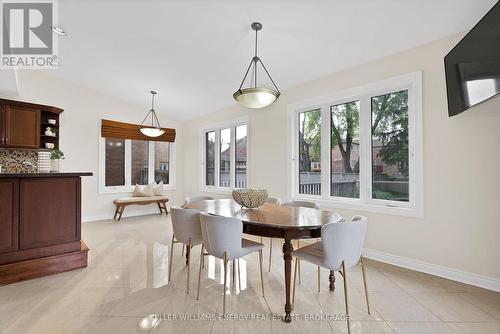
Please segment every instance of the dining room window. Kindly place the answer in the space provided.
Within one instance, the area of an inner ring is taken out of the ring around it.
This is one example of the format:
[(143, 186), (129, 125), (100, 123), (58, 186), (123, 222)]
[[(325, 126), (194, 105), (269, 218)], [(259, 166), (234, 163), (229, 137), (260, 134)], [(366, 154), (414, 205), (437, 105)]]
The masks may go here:
[(171, 151), (172, 147), (170, 142), (154, 142), (154, 179), (156, 183), (164, 182), (162, 184), (170, 184), (171, 158)]
[(163, 182), (164, 189), (169, 190), (175, 189), (175, 170), (174, 166), (175, 158), (175, 144), (168, 142), (105, 138), (100, 138), (99, 151), (100, 151), (99, 168), (99, 193), (116, 193), (132, 191), (136, 184), (144, 185), (154, 182), (158, 183)]
[(298, 139), (299, 170), (298, 179), (299, 185), (298, 190), (299, 194), (316, 195), (321, 195), (321, 109), (315, 109), (298, 113)]
[(220, 129), (219, 157), (219, 187), (231, 187), (231, 172), (232, 158), (231, 145), (232, 147), (231, 138), (231, 128)]
[(226, 191), (236, 188), (246, 188), (248, 183), (248, 125), (246, 119), (241, 119), (236, 121), (222, 124), (202, 130), (202, 183), (201, 187), (203, 191)]
[(316, 200), (323, 205), (413, 216), (421, 216), (423, 212), (422, 169), (421, 92), (421, 72), (416, 72), (302, 102), (289, 105), (289, 126), (293, 140), (290, 152), (290, 195), (294, 198)]
[(125, 186), (125, 139), (105, 138), (105, 172), (105, 186)]
[(141, 140), (131, 140), (131, 184), (136, 185), (134, 184), (144, 185), (148, 184), (149, 160), (149, 142)]

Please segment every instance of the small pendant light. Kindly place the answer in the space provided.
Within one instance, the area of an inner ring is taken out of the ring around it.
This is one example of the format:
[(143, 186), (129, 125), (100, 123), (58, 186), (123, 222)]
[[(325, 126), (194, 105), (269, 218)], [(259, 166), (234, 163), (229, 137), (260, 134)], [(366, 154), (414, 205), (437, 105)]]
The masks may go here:
[[(154, 107), (155, 95), (158, 93), (155, 91), (151, 91), (152, 97), (152, 105), (151, 109), (146, 116), (142, 122), (140, 126), (140, 132), (146, 136), (151, 137), (158, 137), (165, 133), (165, 130), (162, 129), (160, 125), (159, 121), (155, 112)], [(150, 114), (151, 114), (151, 126), (144, 125), (144, 123), (147, 119)]]
[[(247, 69), (244, 77), (238, 90), (233, 94), (233, 98), (241, 104), (246, 107), (254, 109), (258, 109), (266, 107), (274, 102), (280, 96), (280, 92), (263, 63), (257, 55), (257, 32), (262, 29), (262, 24), (258, 22), (253, 22), (251, 27), (255, 32), (255, 54), (250, 63)], [(259, 62), (272, 83), (275, 89), (260, 87), (257, 86), (257, 72)], [(246, 88), (242, 88), (245, 81), (252, 66), (253, 66), (253, 73), (251, 76), (251, 82), (253, 83), (253, 87)]]

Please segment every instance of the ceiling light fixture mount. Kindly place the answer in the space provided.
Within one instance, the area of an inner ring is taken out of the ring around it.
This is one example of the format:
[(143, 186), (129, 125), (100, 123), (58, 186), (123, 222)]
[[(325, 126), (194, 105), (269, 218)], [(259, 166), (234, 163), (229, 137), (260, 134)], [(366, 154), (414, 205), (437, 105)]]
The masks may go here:
[(62, 27), (58, 26), (52, 26), (52, 31), (56, 34), (62, 36), (66, 36), (67, 34), (66, 32)]
[[(155, 111), (154, 109), (155, 95), (158, 93), (155, 91), (151, 91), (152, 97), (152, 104), (151, 109), (147, 114), (140, 126), (140, 132), (146, 136), (151, 137), (158, 137), (165, 133), (165, 131), (161, 127)], [(144, 123), (147, 119), (150, 114), (151, 114), (151, 126), (144, 125)]]
[[(278, 99), (281, 94), (275, 83), (262, 61), (257, 55), (258, 41), (258, 33), (262, 28), (262, 24), (258, 22), (251, 23), (251, 27), (255, 32), (255, 54), (248, 67), (238, 90), (233, 94), (233, 98), (238, 102), (244, 106), (253, 109), (258, 109), (266, 107)], [(258, 87), (257, 79), (258, 69), (259, 62), (275, 89), (270, 88)], [(251, 76), (251, 87), (243, 88), (243, 86), (252, 66), (253, 70)]]

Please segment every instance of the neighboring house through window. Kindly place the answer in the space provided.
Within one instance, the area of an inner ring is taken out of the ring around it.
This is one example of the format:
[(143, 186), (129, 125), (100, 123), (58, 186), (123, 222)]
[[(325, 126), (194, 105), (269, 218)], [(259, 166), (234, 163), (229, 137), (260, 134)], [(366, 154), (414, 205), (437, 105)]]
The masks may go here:
[(99, 189), (100, 193), (115, 193), (132, 191), (135, 184), (145, 185), (154, 181), (158, 183), (163, 182), (165, 189), (175, 189), (175, 177), (172, 163), (175, 159), (175, 143), (165, 142), (148, 141), (107, 138), (100, 138)]
[(202, 130), (202, 175), (201, 188), (205, 191), (226, 191), (233, 188), (246, 188), (248, 183), (247, 167), (248, 157), (248, 130), (247, 119), (242, 119), (215, 126)]
[(421, 73), (417, 72), (298, 103), (289, 106), (289, 126), (291, 133), (290, 181), (291, 197), (317, 200), (324, 205), (414, 216), (422, 215), (423, 207), (422, 188)]

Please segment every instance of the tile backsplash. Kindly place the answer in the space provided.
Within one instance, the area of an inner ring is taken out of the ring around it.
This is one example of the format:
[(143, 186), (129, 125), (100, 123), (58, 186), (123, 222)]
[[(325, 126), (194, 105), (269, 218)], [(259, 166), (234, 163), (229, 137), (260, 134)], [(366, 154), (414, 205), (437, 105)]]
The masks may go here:
[[(24, 150), (4, 149), (0, 149), (0, 157), (1, 173), (32, 173), (37, 171), (37, 151)], [(29, 165), (32, 164), (33, 166)]]

